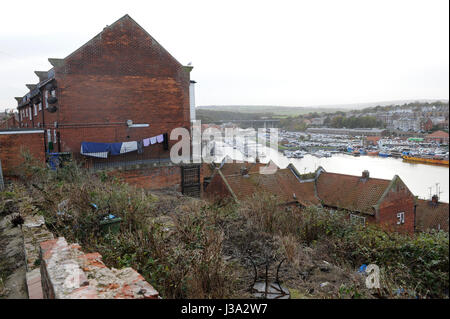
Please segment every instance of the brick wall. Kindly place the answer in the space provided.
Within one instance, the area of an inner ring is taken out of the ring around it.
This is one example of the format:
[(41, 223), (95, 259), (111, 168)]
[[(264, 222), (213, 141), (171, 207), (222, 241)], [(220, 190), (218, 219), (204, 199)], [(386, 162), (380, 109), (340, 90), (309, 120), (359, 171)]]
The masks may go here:
[[(42, 100), (42, 111), (38, 111), (35, 117), (33, 103), (20, 107), (30, 109), (33, 115), (23, 117), (22, 126), (27, 127), (42, 127), (50, 130), (52, 141), (55, 132), (60, 135), (60, 145), (54, 142), (54, 150), (79, 153), (81, 141), (98, 142), (122, 142), (138, 140), (170, 132), (177, 127), (184, 127), (190, 130), (190, 109), (189, 100), (190, 68), (183, 66), (129, 16), (125, 16), (106, 28), (102, 32), (67, 57), (60, 63), (56, 63), (53, 69), (57, 86), (56, 93), (58, 110), (53, 113), (46, 112), (45, 89), (41, 88)], [(163, 151), (161, 144), (143, 150), (145, 158), (169, 158), (169, 151)], [(145, 128), (130, 128), (125, 124), (128, 119), (137, 124), (150, 124)], [(170, 146), (177, 142), (171, 141)]]
[(169, 164), (167, 165), (161, 165), (155, 166), (145, 165), (141, 167), (130, 167), (114, 170), (109, 173), (119, 178), (125, 182), (131, 185), (146, 189), (156, 189), (173, 188), (181, 192), (181, 170), (179, 166)]
[(21, 151), (28, 150), (33, 157), (44, 164), (45, 162), (44, 139), (43, 131), (39, 131), (35, 130), (31, 131), (21, 130), (16, 131), (0, 131), (0, 159), (2, 163), (3, 173), (6, 176), (16, 175), (18, 166), (23, 163), (23, 159), (21, 155)]
[[(408, 233), (412, 234), (414, 231), (414, 209), (415, 201), (414, 196), (400, 179), (397, 179), (388, 192), (384, 199), (380, 204), (377, 216), (377, 222), (386, 229), (403, 233)], [(398, 220), (397, 214), (404, 211), (404, 224), (397, 224)]]

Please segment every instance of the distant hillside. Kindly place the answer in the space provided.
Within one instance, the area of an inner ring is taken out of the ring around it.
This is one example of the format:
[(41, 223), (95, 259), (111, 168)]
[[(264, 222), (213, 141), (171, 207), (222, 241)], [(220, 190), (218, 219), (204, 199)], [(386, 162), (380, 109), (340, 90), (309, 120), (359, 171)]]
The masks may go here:
[(298, 107), (276, 106), (258, 106), (256, 105), (252, 106), (230, 105), (226, 105), (222, 106), (200, 106), (196, 108), (199, 110), (220, 111), (227, 112), (233, 112), (254, 114), (256, 113), (260, 114), (269, 113), (280, 116), (296, 116), (306, 114), (313, 112), (318, 112), (333, 113), (339, 111), (349, 111), (351, 108), (346, 108), (338, 107), (340, 108), (314, 107)]
[(286, 106), (256, 105), (220, 105), (198, 106), (197, 109), (204, 110), (234, 112), (245, 113), (273, 113), (274, 115), (287, 116), (296, 116), (314, 112), (321, 113), (321, 112), (328, 113), (334, 113), (338, 111), (343, 111), (358, 110), (377, 106), (400, 105), (414, 102), (425, 103), (429, 103), (439, 101), (448, 102), (448, 99), (414, 99), (409, 100), (405, 100), (385, 101), (364, 103), (342, 104), (331, 105), (303, 106), (294, 107)]

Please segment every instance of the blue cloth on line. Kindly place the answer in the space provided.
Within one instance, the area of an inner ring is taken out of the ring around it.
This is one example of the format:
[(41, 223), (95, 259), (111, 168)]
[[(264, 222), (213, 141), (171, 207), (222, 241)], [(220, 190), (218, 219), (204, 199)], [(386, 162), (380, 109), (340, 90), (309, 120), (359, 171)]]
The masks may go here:
[(122, 148), (122, 143), (110, 143), (110, 151), (111, 155), (118, 155), (120, 154), (121, 146)]
[(82, 147), (83, 153), (93, 153), (108, 152), (110, 149), (110, 147), (109, 143), (105, 143), (87, 142), (82, 142)]

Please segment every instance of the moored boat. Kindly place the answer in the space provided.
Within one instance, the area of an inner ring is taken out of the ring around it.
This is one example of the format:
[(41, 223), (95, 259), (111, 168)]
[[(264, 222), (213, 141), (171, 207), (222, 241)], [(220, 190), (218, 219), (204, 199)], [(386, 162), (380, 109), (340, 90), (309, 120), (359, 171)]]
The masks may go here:
[(424, 156), (418, 157), (420, 156), (402, 155), (403, 160), (408, 161), (422, 163), (428, 164), (449, 165), (449, 160), (445, 158), (439, 157)]

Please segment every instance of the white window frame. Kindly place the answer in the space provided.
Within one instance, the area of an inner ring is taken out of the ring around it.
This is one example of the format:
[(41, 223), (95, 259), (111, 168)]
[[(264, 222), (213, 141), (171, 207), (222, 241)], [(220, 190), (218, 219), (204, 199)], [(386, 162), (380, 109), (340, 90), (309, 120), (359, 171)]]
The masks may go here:
[(38, 105), (38, 108), (40, 112), (42, 109), (42, 103), (41, 101)]
[(355, 224), (358, 223), (364, 226), (366, 225), (366, 218), (355, 214), (350, 214), (350, 221)]
[(32, 109), (30, 105), (29, 110), (28, 114), (29, 112), (29, 119), (32, 120)]
[(397, 225), (399, 225), (404, 224), (405, 220), (405, 214), (404, 212), (401, 212), (397, 213), (397, 220), (398, 218)]
[(37, 116), (37, 105), (36, 104), (32, 104), (34, 105), (34, 116)]
[(48, 98), (48, 90), (45, 90), (45, 108), (48, 108), (48, 100), (47, 102)]
[(53, 141), (55, 145), (57, 142), (57, 131), (55, 130), (53, 130), (54, 141)]

